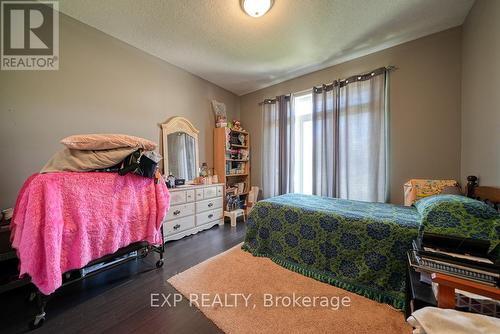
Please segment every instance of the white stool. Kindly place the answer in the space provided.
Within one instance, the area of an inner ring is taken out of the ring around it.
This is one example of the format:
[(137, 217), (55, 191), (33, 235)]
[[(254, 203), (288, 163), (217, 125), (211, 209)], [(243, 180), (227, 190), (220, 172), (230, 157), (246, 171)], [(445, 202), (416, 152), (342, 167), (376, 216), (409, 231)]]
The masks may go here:
[(231, 225), (232, 227), (236, 226), (237, 218), (241, 216), (243, 217), (243, 221), (246, 221), (245, 216), (245, 211), (242, 209), (235, 209), (237, 210), (229, 211), (224, 211), (224, 217), (229, 217), (230, 219)]

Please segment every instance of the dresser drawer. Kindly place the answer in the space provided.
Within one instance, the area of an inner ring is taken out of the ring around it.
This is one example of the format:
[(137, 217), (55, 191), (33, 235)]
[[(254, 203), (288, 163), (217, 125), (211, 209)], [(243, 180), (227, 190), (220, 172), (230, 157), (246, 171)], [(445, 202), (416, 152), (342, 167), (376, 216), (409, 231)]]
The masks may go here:
[(217, 197), (217, 187), (213, 186), (215, 187), (208, 187), (203, 189), (204, 191), (204, 199), (212, 198)]
[(195, 213), (195, 204), (193, 203), (186, 203), (188, 204), (178, 205), (172, 206), (167, 214), (165, 219), (166, 221), (170, 221), (175, 219), (189, 215), (191, 215)]
[(197, 189), (196, 190), (196, 199), (197, 201), (210, 198), (219, 197), (223, 195), (223, 190), (222, 186), (211, 186), (213, 187), (208, 187)]
[(204, 211), (217, 209), (222, 207), (223, 202), (221, 198), (213, 198), (215, 199), (210, 199), (202, 201), (196, 202), (196, 213), (204, 212)]
[(163, 226), (164, 226), (164, 232), (166, 236), (173, 234), (186, 230), (190, 229), (195, 227), (195, 215), (185, 217), (181, 218), (170, 221), (166, 221)]
[(198, 201), (203, 200), (204, 190), (203, 188), (199, 188), (201, 189), (196, 189), (195, 196), (196, 196), (196, 200)]
[(195, 191), (196, 190), (192, 189), (191, 190), (173, 191), (170, 192), (171, 198), (170, 196), (171, 205), (184, 204), (182, 203), (194, 202), (195, 200)]
[(212, 210), (197, 214), (196, 217), (196, 225), (199, 226), (212, 221), (220, 219), (223, 217), (223, 210), (221, 209), (215, 209), (217, 210)]
[(186, 193), (186, 202), (194, 202), (195, 200), (195, 191), (193, 190), (187, 190)]
[(186, 203), (186, 191), (171, 191), (170, 194), (171, 195), (170, 200), (170, 204), (173, 205), (181, 204)]

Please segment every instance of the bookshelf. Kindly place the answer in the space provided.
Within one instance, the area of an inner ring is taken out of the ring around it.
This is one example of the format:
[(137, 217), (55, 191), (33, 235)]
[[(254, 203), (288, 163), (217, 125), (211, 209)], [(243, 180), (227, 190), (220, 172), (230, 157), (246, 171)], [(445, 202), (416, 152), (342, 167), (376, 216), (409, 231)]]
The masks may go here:
[(219, 182), (224, 182), (224, 210), (226, 210), (227, 194), (233, 194), (239, 198), (243, 203), (247, 204), (247, 198), (251, 187), (250, 176), (250, 137), (249, 133), (245, 131), (235, 130), (228, 128), (214, 128), (214, 174), (219, 175)]

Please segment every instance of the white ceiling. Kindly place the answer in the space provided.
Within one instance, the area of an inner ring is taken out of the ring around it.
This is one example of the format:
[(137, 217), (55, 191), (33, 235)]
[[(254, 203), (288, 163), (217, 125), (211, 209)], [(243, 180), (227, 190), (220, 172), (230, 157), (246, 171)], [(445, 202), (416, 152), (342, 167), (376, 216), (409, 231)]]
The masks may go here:
[(239, 95), (254, 91), (270, 85), (436, 32), (462, 24), (475, 0), (276, 0), (271, 10), (261, 18), (251, 18), (242, 11), (238, 0), (60, 0), (60, 11), (72, 17)]

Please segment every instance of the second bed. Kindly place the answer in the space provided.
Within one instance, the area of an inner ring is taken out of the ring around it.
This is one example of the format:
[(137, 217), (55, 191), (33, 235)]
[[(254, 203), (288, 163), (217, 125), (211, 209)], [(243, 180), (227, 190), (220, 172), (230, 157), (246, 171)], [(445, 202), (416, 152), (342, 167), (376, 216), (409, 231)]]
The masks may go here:
[(246, 239), (243, 248), (255, 255), (268, 257), (282, 266), (305, 275), (401, 309), (405, 306), (405, 285), (406, 251), (411, 248), (412, 240), (416, 238), (420, 222), (420, 216), (415, 208), (378, 203), (372, 203), (296, 194), (287, 194), (258, 202), (248, 220)]

